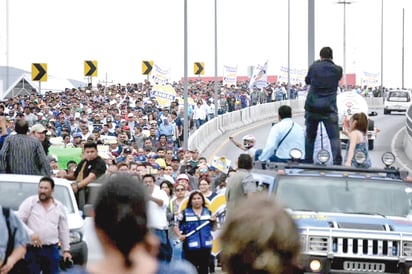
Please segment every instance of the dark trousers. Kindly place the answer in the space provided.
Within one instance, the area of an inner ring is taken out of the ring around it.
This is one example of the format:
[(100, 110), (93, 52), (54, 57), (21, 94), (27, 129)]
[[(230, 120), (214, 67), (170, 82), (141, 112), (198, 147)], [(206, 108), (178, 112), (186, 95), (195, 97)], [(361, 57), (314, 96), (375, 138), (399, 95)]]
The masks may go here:
[(341, 165), (342, 163), (341, 147), (340, 134), (338, 122), (338, 117), (337, 113), (321, 114), (307, 112), (305, 113), (306, 125), (305, 154), (305, 162), (309, 163), (313, 163), (314, 144), (316, 139), (318, 126), (319, 122), (323, 122), (327, 132), (330, 141), (332, 153), (333, 163), (335, 165)]
[(42, 270), (42, 274), (55, 274), (59, 273), (59, 263), (60, 257), (57, 243), (54, 245), (44, 246), (41, 248), (30, 246), (27, 247), (27, 251), (25, 257), (27, 263), (30, 270), (30, 274), (40, 274)]
[(198, 274), (208, 274), (209, 272), (209, 261), (211, 253), (211, 249), (209, 248), (204, 248), (193, 250), (188, 250), (187, 247), (184, 247), (184, 259), (185, 259), (195, 266), (198, 272)]

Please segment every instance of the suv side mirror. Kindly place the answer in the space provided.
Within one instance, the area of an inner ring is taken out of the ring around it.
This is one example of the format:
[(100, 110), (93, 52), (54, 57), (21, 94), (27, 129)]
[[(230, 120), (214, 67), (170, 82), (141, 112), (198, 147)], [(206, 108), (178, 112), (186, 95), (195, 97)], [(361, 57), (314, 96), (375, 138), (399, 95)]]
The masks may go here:
[(379, 114), (375, 111), (373, 111), (369, 113), (368, 116), (376, 116)]

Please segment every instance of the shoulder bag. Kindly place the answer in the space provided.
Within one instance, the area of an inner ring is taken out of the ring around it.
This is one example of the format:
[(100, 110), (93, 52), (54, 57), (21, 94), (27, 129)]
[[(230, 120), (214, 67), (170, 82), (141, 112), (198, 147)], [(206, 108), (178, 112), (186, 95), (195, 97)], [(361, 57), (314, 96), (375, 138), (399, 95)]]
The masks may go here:
[(294, 122), (292, 122), (292, 125), (288, 131), (283, 137), (278, 144), (277, 148), (274, 150), (274, 155), (276, 156), (277, 149), (281, 146), (282, 143), (289, 134), (293, 128), (294, 126)]

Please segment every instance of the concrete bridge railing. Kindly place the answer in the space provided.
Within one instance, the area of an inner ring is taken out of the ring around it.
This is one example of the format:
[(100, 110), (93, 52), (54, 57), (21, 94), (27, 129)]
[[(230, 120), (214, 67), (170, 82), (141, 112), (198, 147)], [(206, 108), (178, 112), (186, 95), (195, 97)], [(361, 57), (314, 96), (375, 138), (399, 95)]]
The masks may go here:
[[(288, 100), (269, 103), (254, 106), (220, 115), (217, 118), (213, 119), (202, 126), (189, 137), (188, 146), (190, 148), (197, 148), (200, 153), (214, 144), (214, 141), (219, 137), (230, 131), (245, 127), (254, 123), (271, 119), (275, 121), (277, 117), (278, 107), (285, 104), (291, 106), (293, 111), (294, 115), (304, 113), (304, 107), (305, 99), (300, 99), (298, 100)], [(383, 98), (366, 98), (370, 109), (378, 109), (383, 107)], [(410, 125), (409, 138), (412, 138), (412, 109), (407, 113), (410, 113), (409, 118)], [(410, 144), (411, 149), (412, 151), (412, 140)]]

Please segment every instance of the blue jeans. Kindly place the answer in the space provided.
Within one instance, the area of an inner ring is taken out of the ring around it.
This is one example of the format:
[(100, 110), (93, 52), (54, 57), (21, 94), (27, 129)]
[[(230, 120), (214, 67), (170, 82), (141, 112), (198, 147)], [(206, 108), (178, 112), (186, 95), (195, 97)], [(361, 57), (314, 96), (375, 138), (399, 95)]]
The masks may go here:
[(27, 261), (28, 266), (30, 270), (30, 274), (38, 274), (42, 272), (44, 274), (55, 274), (59, 273), (59, 266), (60, 256), (57, 243), (56, 245), (44, 246), (41, 248), (30, 246), (27, 247), (27, 251), (25, 256), (25, 260)]
[(159, 261), (164, 261), (169, 262), (171, 261), (172, 253), (172, 249), (168, 236), (168, 230), (155, 229), (151, 229), (151, 230), (158, 238), (160, 242), (160, 248), (158, 256)]
[(197, 129), (202, 125), (204, 124), (204, 120), (200, 119), (196, 119), (196, 127)]
[(183, 249), (182, 242), (180, 240), (176, 239), (175, 238), (172, 242), (172, 246), (173, 252), (172, 257), (172, 261), (177, 261), (182, 260), (183, 253)]
[(333, 162), (334, 165), (341, 165), (342, 163), (340, 132), (338, 122), (338, 114), (333, 112), (333, 113), (324, 114), (312, 113), (307, 111), (305, 114), (306, 133), (305, 144), (305, 162), (309, 163), (313, 163), (314, 144), (317, 136), (318, 123), (322, 121), (326, 129), (330, 142), (332, 154)]

